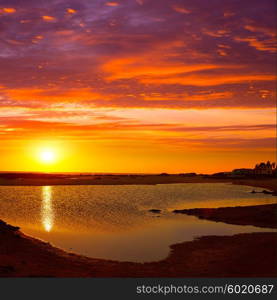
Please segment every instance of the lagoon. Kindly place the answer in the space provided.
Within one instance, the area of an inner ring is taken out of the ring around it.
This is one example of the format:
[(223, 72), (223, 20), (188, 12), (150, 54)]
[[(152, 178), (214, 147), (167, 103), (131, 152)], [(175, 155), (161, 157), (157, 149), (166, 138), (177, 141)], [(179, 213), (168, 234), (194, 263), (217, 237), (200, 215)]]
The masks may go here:
[[(183, 183), (181, 184), (141, 185), (53, 186), (0, 186), (0, 218), (14, 225), (20, 226), (22, 231), (27, 234), (47, 241), (56, 246), (65, 250), (95, 258), (101, 258), (122, 261), (149, 262), (163, 259), (169, 254), (170, 245), (192, 240), (202, 235), (232, 235), (236, 233), (274, 231), (273, 229), (268, 229), (251, 226), (240, 226), (201, 220), (193, 216), (179, 215), (174, 215), (171, 210), (186, 208), (241, 206), (275, 203), (273, 196), (262, 194), (250, 194), (251, 190), (261, 191), (262, 189), (224, 183)], [(161, 214), (151, 213), (151, 209), (161, 209)]]

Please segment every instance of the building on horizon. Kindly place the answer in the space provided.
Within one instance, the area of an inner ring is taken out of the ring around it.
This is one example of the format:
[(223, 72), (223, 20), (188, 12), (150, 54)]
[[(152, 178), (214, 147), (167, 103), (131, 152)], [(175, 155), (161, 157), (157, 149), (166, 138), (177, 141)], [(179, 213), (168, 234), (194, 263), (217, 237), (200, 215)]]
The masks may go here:
[(241, 177), (254, 175), (254, 176), (258, 175), (271, 176), (275, 174), (276, 174), (276, 164), (275, 162), (271, 163), (270, 161), (265, 162), (262, 162), (256, 165), (253, 169), (249, 168), (241, 168), (232, 170), (231, 175), (231, 177)]
[(268, 163), (262, 162), (261, 163), (256, 165), (253, 171), (255, 175), (272, 175), (276, 173), (276, 163), (274, 162), (272, 163), (269, 161), (266, 162)]

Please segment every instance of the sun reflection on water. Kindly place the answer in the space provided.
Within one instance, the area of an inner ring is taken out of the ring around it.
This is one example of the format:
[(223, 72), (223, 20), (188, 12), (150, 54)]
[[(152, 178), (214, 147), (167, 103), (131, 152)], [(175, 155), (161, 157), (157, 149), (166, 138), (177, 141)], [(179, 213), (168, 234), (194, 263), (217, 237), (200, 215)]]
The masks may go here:
[(41, 210), (42, 220), (42, 224), (45, 231), (50, 232), (53, 228), (54, 220), (54, 216), (52, 206), (52, 187), (50, 186), (43, 186), (42, 189), (42, 205)]

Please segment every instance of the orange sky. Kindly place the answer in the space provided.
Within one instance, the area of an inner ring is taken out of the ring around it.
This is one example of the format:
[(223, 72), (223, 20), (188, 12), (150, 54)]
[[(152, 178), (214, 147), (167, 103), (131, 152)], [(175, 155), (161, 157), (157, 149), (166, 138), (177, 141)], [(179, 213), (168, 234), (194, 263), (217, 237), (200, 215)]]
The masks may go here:
[[(238, 167), (252, 167), (259, 161), (275, 160), (276, 143), (275, 60), (276, 50), (274, 1), (245, 0), (241, 3), (230, 0), (220, 1), (164, 0), (90, 1), (86, 0), (66, 1), (50, 0), (45, 7), (43, 0), (29, 0), (23, 5), (16, 1), (0, 0), (0, 9), (0, 170), (8, 171), (103, 172), (189, 172), (208, 173), (231, 170)], [(40, 158), (40, 153), (46, 149), (53, 151), (57, 159), (52, 163), (45, 163)]]

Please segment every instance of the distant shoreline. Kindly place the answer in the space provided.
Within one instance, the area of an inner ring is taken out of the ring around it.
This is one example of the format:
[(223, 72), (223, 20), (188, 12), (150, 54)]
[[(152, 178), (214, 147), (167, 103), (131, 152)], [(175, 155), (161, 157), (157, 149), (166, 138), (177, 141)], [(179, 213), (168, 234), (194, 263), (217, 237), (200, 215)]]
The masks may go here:
[(150, 185), (163, 184), (186, 183), (230, 183), (239, 185), (243, 185), (268, 189), (277, 192), (277, 179), (272, 177), (252, 178), (214, 178), (211, 176), (208, 177), (199, 175), (188, 177), (177, 175), (109, 175), (69, 176), (49, 175), (49, 177), (46, 175), (42, 177), (38, 176), (11, 178), (1, 177), (0, 173), (0, 186), (44, 186), (67, 185)]

